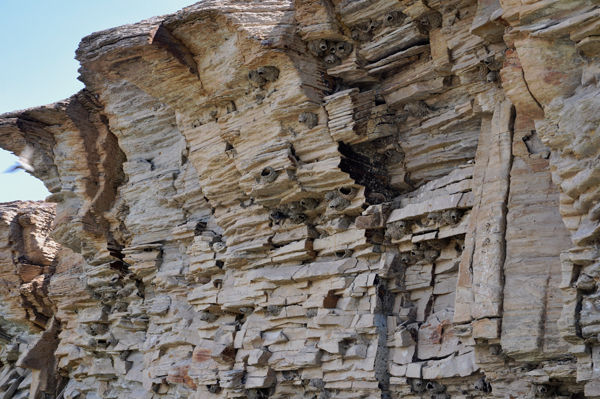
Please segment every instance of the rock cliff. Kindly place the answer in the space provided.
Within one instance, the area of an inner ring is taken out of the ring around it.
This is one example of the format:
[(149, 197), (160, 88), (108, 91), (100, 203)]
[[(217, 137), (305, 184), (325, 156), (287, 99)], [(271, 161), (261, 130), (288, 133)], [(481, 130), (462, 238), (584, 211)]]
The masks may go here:
[(1, 399), (250, 398), (501, 398), (600, 398), (600, 85), (600, 2), (588, 0), (206, 0), (172, 14), (92, 34), (83, 39), (76, 53), (85, 89), (63, 102), (0, 115), (0, 147), (19, 153), (26, 146), (34, 147), (33, 172), (52, 192), (46, 203), (14, 202), (0, 205), (0, 360)]

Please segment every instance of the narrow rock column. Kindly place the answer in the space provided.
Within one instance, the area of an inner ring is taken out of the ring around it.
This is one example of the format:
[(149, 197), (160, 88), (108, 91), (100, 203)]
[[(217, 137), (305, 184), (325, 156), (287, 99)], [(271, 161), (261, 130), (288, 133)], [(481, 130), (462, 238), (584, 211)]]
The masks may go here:
[(501, 317), (503, 284), (503, 267), (505, 256), (506, 205), (509, 191), (510, 173), (512, 162), (512, 127), (514, 116), (514, 110), (510, 101), (506, 100), (498, 104), (491, 118), (484, 116), (476, 160), (476, 166), (474, 174), (474, 193), (479, 202), (475, 204), (462, 258), (459, 269), (459, 277), (457, 288), (455, 323), (463, 323), (484, 318)]
[(563, 307), (563, 296), (559, 288), (561, 277), (560, 253), (569, 249), (571, 245), (570, 235), (558, 211), (559, 195), (557, 187), (552, 183), (549, 161), (550, 150), (543, 145), (536, 132), (533, 121), (519, 112), (514, 127), (513, 162), (507, 220), (506, 241), (506, 261), (504, 267), (505, 283), (502, 326), (502, 349), (508, 356), (530, 361), (536, 356), (549, 356), (567, 352), (570, 345), (559, 336), (557, 320)]

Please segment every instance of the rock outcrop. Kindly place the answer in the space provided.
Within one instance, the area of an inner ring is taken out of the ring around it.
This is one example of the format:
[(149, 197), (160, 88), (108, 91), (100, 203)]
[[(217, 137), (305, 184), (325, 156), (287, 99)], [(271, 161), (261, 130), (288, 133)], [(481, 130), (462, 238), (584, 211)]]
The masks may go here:
[(76, 54), (86, 88), (64, 102), (0, 115), (0, 147), (13, 151), (34, 147), (33, 172), (52, 192), (46, 203), (16, 202), (0, 205), (0, 346), (2, 399), (157, 398), (424, 398), (600, 398), (600, 161), (600, 43), (600, 4), (595, 0), (206, 0), (173, 14), (92, 34), (83, 39)]

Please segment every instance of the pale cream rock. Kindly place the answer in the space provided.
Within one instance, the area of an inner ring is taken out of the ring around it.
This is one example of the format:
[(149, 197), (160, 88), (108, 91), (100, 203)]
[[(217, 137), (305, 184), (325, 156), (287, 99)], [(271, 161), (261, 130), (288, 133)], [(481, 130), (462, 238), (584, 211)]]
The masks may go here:
[[(600, 324), (596, 312), (600, 182), (596, 158), (598, 145), (598, 11), (582, 1), (368, 1), (278, 0), (269, 2), (204, 1), (172, 14), (96, 33), (84, 38), (76, 54), (86, 89), (61, 103), (0, 115), (0, 147), (19, 153), (27, 146), (34, 147), (33, 172), (52, 192), (49, 203), (17, 202), (0, 205), (0, 270), (4, 283), (0, 291), (0, 393), (5, 399), (48, 396), (107, 398), (191, 397), (195, 398), (290, 397), (372, 398), (427, 395), (442, 397), (538, 397), (549, 389), (556, 395), (600, 396), (595, 382)], [(415, 392), (415, 380), (420, 378), (445, 385), (443, 392)]]
[(472, 323), (473, 327), (473, 337), (476, 338), (491, 339), (495, 339), (499, 337), (500, 320), (496, 319), (482, 319), (476, 321)]

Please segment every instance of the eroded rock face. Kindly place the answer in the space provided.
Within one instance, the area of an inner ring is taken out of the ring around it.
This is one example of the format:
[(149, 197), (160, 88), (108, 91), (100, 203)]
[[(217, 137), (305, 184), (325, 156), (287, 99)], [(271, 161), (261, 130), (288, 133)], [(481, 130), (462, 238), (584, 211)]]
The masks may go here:
[(423, 398), (600, 396), (599, 260), (600, 206), (598, 148), (599, 98), (597, 57), (600, 14), (594, 1), (431, 0), (375, 1), (203, 1), (174, 14), (100, 32), (84, 38), (77, 52), (86, 89), (63, 102), (0, 116), (0, 146), (16, 152), (28, 145), (35, 149), (34, 172), (52, 192), (47, 203), (11, 203), (0, 205), (1, 331), (3, 369), (0, 375), (2, 397), (123, 398), (177, 397), (216, 398)]
[[(56, 367), (57, 359), (54, 355), (58, 345), (61, 323), (57, 316), (66, 305), (53, 296), (61, 291), (55, 289), (57, 283), (69, 275), (77, 279), (81, 277), (82, 270), (76, 268), (74, 262), (82, 263), (81, 257), (55, 242), (50, 236), (55, 218), (55, 204), (27, 201), (17, 201), (0, 204), (0, 264), (2, 284), (0, 294), (2, 298), (0, 310), (0, 340), (3, 346), (0, 357), (3, 366), (0, 375), (0, 384), (4, 397), (39, 397), (45, 393), (52, 395), (58, 390), (63, 390), (69, 380), (62, 377)], [(81, 291), (84, 285), (72, 282), (67, 289)]]

